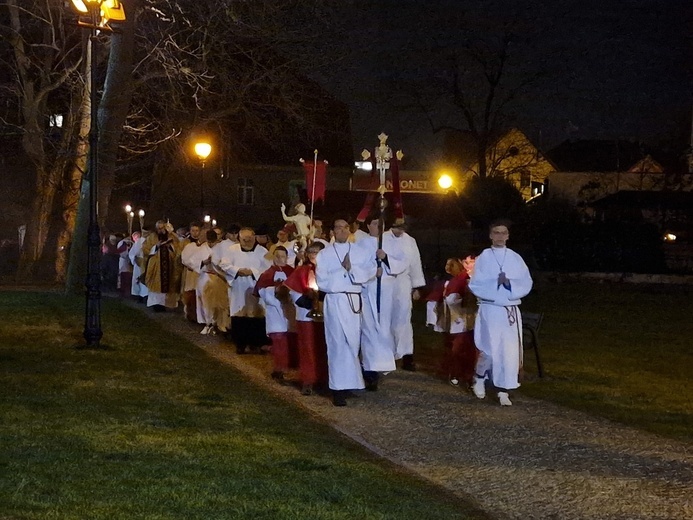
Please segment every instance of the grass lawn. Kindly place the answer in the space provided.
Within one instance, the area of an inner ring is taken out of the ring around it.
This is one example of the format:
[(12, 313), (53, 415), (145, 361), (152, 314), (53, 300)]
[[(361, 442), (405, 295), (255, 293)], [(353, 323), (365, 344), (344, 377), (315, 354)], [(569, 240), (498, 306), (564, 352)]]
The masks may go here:
[[(520, 390), (523, 394), (550, 401), (665, 436), (686, 441), (693, 441), (693, 321), (691, 315), (693, 288), (646, 286), (606, 283), (545, 283), (536, 284), (534, 291), (524, 300), (522, 307), (525, 311), (545, 313), (539, 336), (541, 358), (545, 374), (543, 379), (537, 379), (533, 350), (525, 351), (526, 378)], [(439, 363), (442, 340), (439, 335), (424, 329), (422, 308), (416, 310), (417, 361), (423, 364), (425, 370), (435, 371)]]
[[(74, 346), (82, 343), (83, 302), (57, 294), (0, 292), (0, 389), (0, 518), (45, 519), (233, 519), (360, 519), (487, 518), (471, 506), (377, 458), (297, 408), (265, 394), (235, 370), (212, 359), (190, 343), (171, 335), (137, 311), (112, 300), (104, 300), (104, 331), (110, 351), (75, 350)], [(547, 341), (547, 366), (552, 365)]]

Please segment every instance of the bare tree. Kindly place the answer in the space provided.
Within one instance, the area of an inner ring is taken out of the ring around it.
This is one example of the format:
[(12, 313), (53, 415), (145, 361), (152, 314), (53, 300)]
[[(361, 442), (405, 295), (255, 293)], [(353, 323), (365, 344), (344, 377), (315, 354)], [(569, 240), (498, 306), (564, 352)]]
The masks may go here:
[(35, 176), (35, 190), (27, 218), (27, 230), (21, 255), (18, 276), (24, 278), (31, 275), (42, 254), (50, 226), (50, 218), (56, 194), (71, 154), (67, 151), (72, 142), (77, 126), (70, 114), (66, 114), (63, 127), (57, 139), (48, 139), (51, 110), (65, 105), (59, 100), (71, 97), (71, 83), (80, 64), (81, 56), (79, 41), (63, 20), (64, 3), (58, 0), (22, 2), (21, 6), (16, 0), (7, 0), (0, 5), (8, 16), (0, 27), (2, 40), (11, 46), (11, 58), (2, 64), (12, 70), (15, 82), (3, 86), (6, 95), (18, 108), (19, 117), (15, 120), (4, 122), (20, 129), (22, 136), (22, 147), (33, 167)]
[(465, 163), (477, 165), (476, 175), (482, 178), (493, 175), (493, 163), (489, 163), (488, 149), (506, 132), (514, 126), (521, 127), (523, 106), (533, 88), (558, 70), (547, 68), (539, 43), (545, 38), (548, 26), (537, 21), (541, 15), (537, 3), (531, 1), (510, 5), (506, 2), (485, 2), (474, 10), (472, 2), (465, 4), (469, 9), (447, 9), (443, 12), (432, 12), (430, 17), (421, 21), (421, 40), (410, 44), (418, 46), (418, 57), (408, 57), (420, 64), (415, 76), (411, 73), (412, 65), (401, 67), (408, 76), (396, 75), (389, 90), (396, 92), (397, 107), (400, 111), (413, 110), (425, 114), (432, 132), (464, 132), (470, 139), (473, 158), (465, 157)]

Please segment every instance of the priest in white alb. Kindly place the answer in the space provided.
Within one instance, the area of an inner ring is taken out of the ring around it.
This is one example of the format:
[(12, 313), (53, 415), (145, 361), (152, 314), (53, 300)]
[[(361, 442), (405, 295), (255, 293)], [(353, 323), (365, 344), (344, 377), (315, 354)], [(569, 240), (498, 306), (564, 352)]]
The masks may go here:
[(245, 227), (239, 231), (239, 243), (231, 246), (222, 253), (218, 266), (225, 274), (230, 287), (229, 296), (229, 302), (231, 321), (231, 339), (234, 343), (238, 354), (244, 354), (247, 347), (258, 348), (269, 343), (265, 330), (264, 312), (257, 296), (253, 294), (256, 283), (262, 273), (269, 268), (271, 264), (265, 257), (268, 252), (266, 248), (256, 243), (254, 229)]

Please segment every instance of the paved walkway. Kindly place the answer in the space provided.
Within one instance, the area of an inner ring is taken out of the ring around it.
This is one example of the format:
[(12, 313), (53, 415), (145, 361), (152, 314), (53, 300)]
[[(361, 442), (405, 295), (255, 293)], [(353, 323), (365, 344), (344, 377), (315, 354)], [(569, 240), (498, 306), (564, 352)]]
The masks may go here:
[(268, 377), (268, 371), (260, 369), (245, 356), (238, 356), (230, 344), (216, 336), (202, 336), (177, 313), (148, 314), (152, 319), (164, 321), (169, 329), (191, 341), (212, 356), (239, 369), (255, 382), (283, 398), (294, 402), (329, 422), (338, 430), (376, 453), (473, 502), (498, 519), (550, 519), (693, 520), (693, 449), (691, 445), (655, 436), (538, 400), (516, 395), (512, 407), (500, 407), (489, 397), (482, 401), (433, 377), (418, 373), (397, 371), (384, 378), (378, 392), (360, 392), (343, 408), (332, 407), (330, 399), (318, 396), (303, 397), (296, 388), (279, 386)]

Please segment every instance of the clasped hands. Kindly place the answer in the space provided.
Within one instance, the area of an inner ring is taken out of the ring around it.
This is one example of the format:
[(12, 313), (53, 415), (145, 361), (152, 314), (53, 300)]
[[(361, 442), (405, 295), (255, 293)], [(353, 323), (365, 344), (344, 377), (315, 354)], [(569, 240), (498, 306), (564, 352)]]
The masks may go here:
[(508, 289), (510, 285), (510, 281), (507, 277), (505, 273), (501, 271), (498, 276), (498, 280), (497, 281), (498, 287), (503, 286)]

